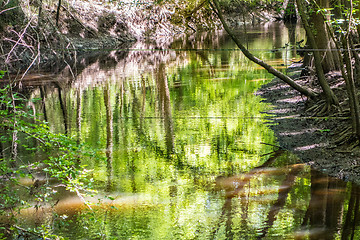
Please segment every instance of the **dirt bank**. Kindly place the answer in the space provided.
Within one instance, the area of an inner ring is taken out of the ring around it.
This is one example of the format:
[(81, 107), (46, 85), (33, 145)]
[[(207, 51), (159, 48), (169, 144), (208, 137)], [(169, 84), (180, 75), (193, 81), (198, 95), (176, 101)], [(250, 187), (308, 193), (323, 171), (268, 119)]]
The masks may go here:
[[(351, 125), (346, 113), (338, 115), (337, 117), (314, 117), (307, 111), (314, 103), (310, 102), (279, 79), (275, 79), (268, 84), (263, 86), (257, 94), (263, 97), (265, 102), (271, 103), (274, 108), (269, 113), (271, 121), (270, 128), (274, 131), (277, 138), (279, 146), (296, 154), (303, 162), (311, 165), (315, 168), (332, 176), (348, 181), (352, 181), (360, 184), (360, 153), (359, 148), (353, 148), (347, 145), (340, 145), (334, 144), (344, 126), (351, 126)], [(344, 88), (341, 84), (343, 80), (336, 73), (328, 74), (328, 79), (333, 89), (342, 102), (342, 108), (346, 110), (345, 92)], [(307, 80), (302, 80), (302, 84), (312, 84)]]
[[(12, 6), (0, 2), (0, 9), (10, 9), (2, 13), (0, 17), (0, 68), (15, 73), (31, 70), (49, 71), (54, 72), (51, 66), (56, 66), (56, 73), (63, 67), (75, 65), (76, 61), (80, 54), (85, 55), (91, 51), (103, 49), (129, 48), (133, 42), (138, 40), (145, 41), (154, 41), (156, 45), (172, 41), (175, 37), (179, 38), (183, 34), (190, 34), (200, 31), (214, 30), (222, 26), (212, 11), (203, 1), (199, 6), (192, 6), (190, 2), (174, 1), (161, 4), (157, 1), (150, 1), (140, 0), (135, 2), (131, 0), (102, 2), (98, 1), (62, 1), (62, 5), (58, 8), (57, 2), (46, 2), (12, 0)], [(238, 3), (224, 8), (229, 22), (233, 27), (237, 27), (245, 22), (252, 23), (274, 20), (274, 11), (265, 10), (272, 9), (276, 7), (265, 5), (251, 8), (251, 11), (245, 11), (249, 6)], [(12, 18), (21, 14), (22, 18)], [(59, 16), (56, 15), (59, 9)], [(9, 8), (14, 5), (14, 9)]]

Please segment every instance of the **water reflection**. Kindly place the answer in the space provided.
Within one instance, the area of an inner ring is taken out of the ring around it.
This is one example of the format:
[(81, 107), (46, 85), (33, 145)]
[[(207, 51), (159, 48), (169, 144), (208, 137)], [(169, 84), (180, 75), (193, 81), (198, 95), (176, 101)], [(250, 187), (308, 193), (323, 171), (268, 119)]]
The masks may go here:
[[(60, 225), (50, 213), (40, 218), (44, 221), (52, 221), (57, 231), (72, 239), (262, 239), (318, 239), (347, 238), (357, 235), (359, 203), (358, 187), (330, 178), (299, 163), (297, 158), (285, 151), (274, 149), (274, 136), (265, 123), (269, 117), (262, 113), (270, 107), (253, 94), (271, 76), (244, 58), (240, 51), (228, 51), (236, 46), (225, 36), (218, 33), (185, 37), (168, 45), (176, 50), (161, 50), (159, 46), (141, 43), (133, 47), (140, 50), (120, 54), (115, 51), (107, 54), (108, 58), (94, 59), (76, 73), (76, 78), (68, 81), (55, 77), (52, 85), (44, 84), (31, 95), (42, 98), (43, 103), (37, 107), (49, 122), (53, 130), (77, 136), (80, 142), (87, 142), (95, 149), (103, 151), (106, 161), (79, 161), (94, 170), (93, 176), (100, 195), (87, 199), (94, 204), (93, 210), (88, 210), (77, 196), (59, 194), (54, 210), (67, 221), (66, 227)], [(274, 49), (302, 39), (298, 28), (288, 28), (276, 24), (255, 28), (247, 28), (249, 49)], [(281, 68), (295, 58), (294, 51), (258, 51), (258, 55), (275, 63)], [(33, 217), (36, 209), (30, 208), (22, 212), (23, 216)], [(226, 49), (216, 52), (212, 49)]]

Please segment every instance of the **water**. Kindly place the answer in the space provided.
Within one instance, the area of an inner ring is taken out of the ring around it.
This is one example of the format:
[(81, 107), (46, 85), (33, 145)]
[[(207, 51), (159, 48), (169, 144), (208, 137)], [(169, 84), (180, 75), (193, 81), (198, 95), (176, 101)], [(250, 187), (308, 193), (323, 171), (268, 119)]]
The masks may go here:
[[(76, 195), (63, 191), (57, 197), (59, 201), (54, 207), (55, 213), (45, 208), (38, 210), (31, 208), (22, 211), (19, 218), (30, 225), (49, 224), (59, 233), (70, 239), (305, 239), (345, 239), (358, 236), (359, 188), (355, 185), (331, 178), (300, 163), (295, 155), (276, 149), (276, 139), (267, 124), (270, 117), (265, 112), (272, 108), (253, 93), (273, 77), (247, 60), (226, 35), (207, 33), (181, 39), (168, 44), (159, 39), (159, 46), (137, 42), (131, 51), (108, 51), (98, 58), (85, 59), (79, 64), (75, 80), (64, 73), (54, 76), (42, 76), (36, 81), (25, 80), (23, 84), (37, 86), (31, 96), (43, 98), (45, 104), (35, 106), (55, 132), (65, 132), (103, 152), (105, 161), (82, 161), (89, 169), (94, 169), (93, 176), (99, 195), (86, 199), (93, 203), (93, 210), (89, 210)], [(283, 69), (293, 61), (299, 60), (287, 43), (296, 44), (305, 34), (298, 28), (287, 28), (280, 24), (270, 24), (259, 27), (248, 27), (246, 39), (239, 30), (238, 35), (246, 41), (249, 49), (255, 49), (255, 54), (273, 64), (279, 69)], [(274, 52), (268, 49), (281, 49)]]

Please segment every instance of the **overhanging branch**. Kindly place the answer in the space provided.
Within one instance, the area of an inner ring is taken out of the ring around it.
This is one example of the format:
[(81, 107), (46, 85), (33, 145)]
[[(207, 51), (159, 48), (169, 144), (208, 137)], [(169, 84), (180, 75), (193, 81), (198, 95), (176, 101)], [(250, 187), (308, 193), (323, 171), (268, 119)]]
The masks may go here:
[(225, 21), (220, 8), (218, 0), (213, 0), (213, 4), (210, 3), (214, 11), (217, 15), (223, 26), (225, 30), (236, 44), (242, 51), (245, 56), (250, 60), (266, 69), (268, 72), (282, 80), (293, 88), (301, 93), (306, 96), (313, 99), (313, 98), (317, 97), (317, 94), (313, 91), (312, 90), (298, 84), (292, 79), (288, 76), (282, 73), (260, 59), (255, 56), (244, 47), (244, 46), (231, 30)]

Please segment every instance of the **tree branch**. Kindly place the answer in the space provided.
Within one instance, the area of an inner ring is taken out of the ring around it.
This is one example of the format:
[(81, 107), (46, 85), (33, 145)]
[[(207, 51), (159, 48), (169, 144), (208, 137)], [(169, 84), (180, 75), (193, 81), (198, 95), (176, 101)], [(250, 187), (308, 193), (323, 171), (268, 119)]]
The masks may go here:
[(313, 99), (317, 97), (317, 94), (313, 91), (312, 90), (298, 84), (292, 79), (288, 76), (282, 73), (260, 59), (256, 57), (251, 53), (247, 50), (237, 37), (234, 34), (230, 29), (225, 21), (220, 8), (218, 0), (213, 0), (214, 5), (212, 6), (217, 10), (215, 11), (214, 11), (218, 16), (225, 30), (233, 40), (236, 44), (242, 51), (243, 53), (248, 59), (264, 68), (270, 73), (282, 80), (289, 85), (294, 89), (298, 91), (304, 95)]

